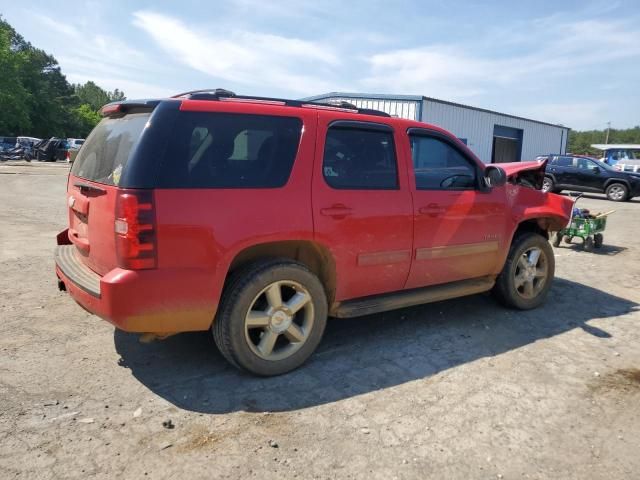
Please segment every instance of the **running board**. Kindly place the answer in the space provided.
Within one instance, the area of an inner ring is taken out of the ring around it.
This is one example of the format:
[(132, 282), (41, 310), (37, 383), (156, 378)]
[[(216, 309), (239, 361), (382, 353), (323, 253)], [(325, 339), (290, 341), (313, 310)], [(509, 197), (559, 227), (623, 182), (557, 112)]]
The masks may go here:
[(460, 297), (489, 291), (495, 285), (495, 276), (484, 277), (410, 290), (381, 295), (370, 296), (342, 302), (335, 304), (331, 310), (330, 315), (339, 318), (350, 318), (402, 308)]

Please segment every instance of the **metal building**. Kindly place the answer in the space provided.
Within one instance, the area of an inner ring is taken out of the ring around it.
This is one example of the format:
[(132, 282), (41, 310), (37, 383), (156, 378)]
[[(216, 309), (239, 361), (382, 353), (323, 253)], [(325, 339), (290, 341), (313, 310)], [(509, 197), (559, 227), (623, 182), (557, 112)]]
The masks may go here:
[(536, 156), (551, 153), (566, 153), (569, 128), (559, 125), (534, 120), (423, 96), (366, 94), (335, 92), (304, 98), (308, 101), (344, 100), (360, 108), (369, 108), (383, 111), (398, 117), (421, 121), (439, 126), (451, 132), (459, 138), (485, 163), (493, 163), (534, 160)]

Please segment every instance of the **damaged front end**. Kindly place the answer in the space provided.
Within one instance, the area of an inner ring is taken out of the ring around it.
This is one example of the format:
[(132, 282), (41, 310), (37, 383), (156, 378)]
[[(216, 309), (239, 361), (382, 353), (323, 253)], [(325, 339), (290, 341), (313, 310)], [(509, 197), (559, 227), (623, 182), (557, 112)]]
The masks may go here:
[(558, 231), (565, 227), (570, 220), (573, 203), (571, 199), (564, 196), (551, 193), (546, 193), (541, 190), (544, 179), (546, 160), (539, 162), (517, 162), (500, 164), (507, 176), (507, 200), (518, 221), (536, 220), (540, 228), (548, 232)]

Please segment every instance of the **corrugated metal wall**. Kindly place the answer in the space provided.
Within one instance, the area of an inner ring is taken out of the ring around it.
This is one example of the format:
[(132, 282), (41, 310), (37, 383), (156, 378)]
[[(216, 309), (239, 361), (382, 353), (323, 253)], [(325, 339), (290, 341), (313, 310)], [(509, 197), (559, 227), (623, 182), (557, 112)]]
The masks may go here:
[(533, 160), (537, 155), (552, 153), (566, 153), (567, 129), (535, 122), (472, 109), (425, 99), (423, 104), (421, 121), (439, 126), (451, 132), (459, 138), (466, 138), (468, 147), (484, 162), (488, 164), (491, 160), (494, 126), (499, 125), (523, 130), (522, 149), (522, 161)]
[(376, 99), (340, 97), (330, 97), (333, 99), (349, 102), (359, 108), (364, 108), (377, 110), (385, 112), (393, 116), (413, 120), (419, 120), (420, 101)]

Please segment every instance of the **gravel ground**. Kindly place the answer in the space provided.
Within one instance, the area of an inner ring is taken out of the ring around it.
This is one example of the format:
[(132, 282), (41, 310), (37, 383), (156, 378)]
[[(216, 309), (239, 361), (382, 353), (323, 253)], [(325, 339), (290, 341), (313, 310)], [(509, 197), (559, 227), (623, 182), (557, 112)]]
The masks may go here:
[(351, 320), (332, 320), (317, 354), (300, 370), (278, 378), (259, 379), (238, 373), (224, 362), (207, 333), (178, 335), (161, 342), (140, 345), (136, 336), (120, 332), (78, 307), (67, 294), (57, 291), (52, 256), (56, 234), (65, 227), (66, 164), (7, 162), (0, 164), (0, 428), (0, 478), (321, 478), (463, 478), (603, 478), (640, 478), (640, 312), (640, 260), (637, 234), (640, 230), (640, 201), (614, 204), (595, 194), (582, 203), (593, 211), (616, 209), (605, 235), (605, 247), (597, 253), (585, 253), (576, 245), (557, 248), (557, 278), (546, 306), (526, 313), (502, 309), (486, 294)]

